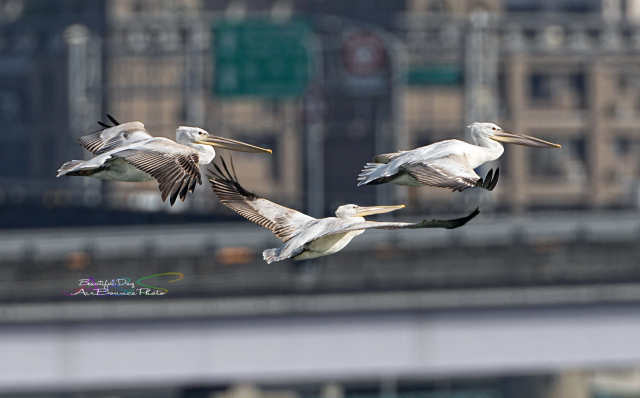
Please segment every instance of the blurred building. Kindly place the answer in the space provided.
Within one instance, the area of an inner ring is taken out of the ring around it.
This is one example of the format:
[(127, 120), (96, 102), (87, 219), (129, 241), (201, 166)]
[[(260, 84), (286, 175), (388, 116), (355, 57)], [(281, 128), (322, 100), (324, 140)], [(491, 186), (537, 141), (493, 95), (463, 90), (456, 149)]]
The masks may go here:
[[(263, 99), (259, 97), (228, 98), (216, 96), (213, 91), (213, 59), (211, 35), (212, 21), (223, 18), (223, 8), (206, 9), (203, 1), (168, 1), (164, 2), (115, 0), (109, 3), (108, 24), (111, 33), (105, 67), (107, 75), (106, 97), (108, 102), (106, 107), (123, 120), (135, 119), (144, 121), (146, 127), (155, 134), (174, 138), (176, 124), (201, 126), (213, 134), (233, 137), (275, 149), (273, 157), (234, 155), (235, 162), (241, 163), (240, 176), (246, 185), (262, 192), (274, 193), (282, 202), (299, 202), (301, 175), (299, 165), (301, 161), (301, 136), (297, 133), (301, 128), (301, 120), (295, 111), (300, 102), (293, 100)], [(149, 182), (146, 187), (130, 184), (118, 184), (113, 202), (128, 203), (127, 197), (139, 195), (141, 191), (151, 193), (146, 197), (156, 208), (162, 204), (157, 199), (155, 182)], [(209, 210), (214, 198), (206, 185), (198, 192), (190, 206)]]
[[(278, 166), (268, 168), (269, 160), (251, 157), (241, 159), (251, 172), (241, 176), (249, 187), (301, 207), (305, 185), (304, 160), (309, 154), (303, 146), (305, 125), (301, 99), (277, 100), (254, 98), (228, 100), (210, 94), (211, 58), (205, 33), (198, 38), (205, 41), (171, 56), (163, 56), (172, 43), (167, 21), (177, 30), (186, 21), (203, 21), (202, 14), (217, 18), (246, 18), (256, 15), (302, 15), (317, 20), (326, 15), (336, 15), (355, 26), (387, 31), (399, 38), (408, 52), (407, 63), (399, 66), (406, 75), (406, 87), (401, 90), (401, 105), (390, 110), (401, 114), (391, 120), (405, 125), (406, 131), (393, 126), (395, 135), (406, 134), (402, 139), (389, 140), (387, 144), (411, 148), (449, 137), (462, 137), (464, 124), (472, 120), (493, 120), (510, 129), (538, 135), (564, 144), (563, 151), (547, 151), (508, 147), (502, 162), (503, 179), (497, 192), (497, 206), (519, 210), (531, 208), (633, 207), (638, 205), (639, 152), (638, 111), (633, 104), (640, 101), (637, 88), (635, 28), (639, 5), (634, 1), (471, 1), (420, 0), (374, 4), (370, 2), (328, 3), (273, 1), (168, 2), (162, 8), (151, 2), (122, 0), (111, 2), (110, 25), (115, 32), (132, 19), (163, 20), (163, 32), (158, 38), (148, 31), (148, 40), (158, 39), (162, 50), (119, 58), (122, 42), (111, 51), (108, 99), (114, 104), (108, 107), (126, 119), (150, 114), (148, 126), (165, 126), (164, 134), (172, 135), (174, 119), (209, 126), (220, 132), (275, 146)], [(364, 128), (364, 140), (375, 141), (376, 125), (359, 127), (359, 117), (349, 116), (349, 102), (357, 101), (348, 96), (338, 111), (331, 111), (331, 103), (342, 98), (320, 99), (324, 104), (325, 151), (338, 152), (330, 147), (330, 129), (342, 130), (341, 137), (357, 134), (354, 129)], [(450, 201), (450, 194), (436, 189), (411, 189), (410, 196), (414, 209), (423, 205), (432, 208)], [(345, 162), (344, 156), (333, 158), (327, 154), (324, 161), (326, 191), (338, 190), (337, 197), (350, 197), (346, 184), (331, 186), (338, 177), (330, 173), (337, 161)], [(334, 69), (322, 64), (324, 83), (330, 83)], [(326, 210), (332, 207), (338, 199), (327, 199)], [(150, 99), (148, 93), (155, 90), (162, 94)], [(344, 36), (345, 27), (333, 27)], [(206, 34), (207, 26), (199, 26)]]
[[(54, 177), (54, 170), (60, 160), (73, 155), (76, 151), (70, 150), (68, 143), (73, 141), (72, 125), (85, 129), (90, 127), (73, 115), (101, 112), (101, 92), (97, 89), (101, 79), (101, 46), (86, 46), (90, 34), (101, 36), (105, 34), (104, 1), (87, 2), (67, 0), (52, 2), (8, 0), (0, 2), (0, 122), (2, 126), (0, 137), (0, 208), (5, 209), (30, 204), (42, 208), (46, 203), (59, 204), (65, 198), (56, 198), (55, 191), (60, 188)], [(86, 89), (91, 84), (92, 90)]]
[[(640, 0), (338, 0), (0, 0), (0, 226), (31, 226), (35, 229), (1, 228), (0, 239), (0, 396), (47, 397), (367, 398), (605, 398), (640, 397), (640, 347), (634, 342), (640, 331), (640, 222), (638, 215), (640, 164)], [(108, 184), (81, 178), (55, 179), (54, 171), (63, 160), (87, 156), (73, 139), (98, 127), (95, 121), (108, 111), (121, 120), (140, 119), (155, 134), (172, 137), (176, 124), (191, 124), (274, 149), (273, 157), (234, 154), (241, 180), (250, 190), (315, 214), (326, 214), (340, 202), (385, 203), (407, 199), (414, 216), (482, 205), (483, 215), (459, 230), (379, 231), (358, 238), (339, 254), (304, 263), (263, 263), (260, 251), (280, 243), (266, 231), (234, 216), (232, 223), (210, 222), (224, 213), (205, 183), (186, 202), (171, 209), (160, 202), (155, 184)], [(355, 188), (355, 175), (373, 153), (413, 147), (452, 137), (464, 138), (464, 125), (480, 118), (564, 144), (556, 151), (508, 147), (500, 164), (503, 177), (495, 192), (450, 193), (429, 188)], [(159, 285), (169, 293), (160, 297), (90, 297), (69, 295), (88, 277), (106, 281), (121, 277)], [(183, 274), (178, 283), (165, 276)]]
[[(0, 4), (6, 11), (0, 24), (2, 39), (0, 117), (8, 128), (4, 136), (0, 197), (7, 209), (28, 200), (32, 206), (78, 207), (96, 214), (95, 204), (118, 210), (170, 210), (157, 196), (155, 184), (109, 184), (74, 178), (55, 180), (54, 171), (63, 160), (86, 155), (72, 140), (94, 129), (96, 119), (108, 111), (123, 120), (140, 119), (155, 134), (172, 137), (177, 124), (200, 125), (215, 134), (231, 136), (275, 149), (272, 157), (237, 154), (240, 178), (247, 187), (273, 199), (321, 215), (343, 202), (409, 201), (409, 209), (421, 213), (464, 208), (481, 197), (485, 208), (519, 211), (543, 208), (636, 208), (639, 202), (640, 148), (640, 70), (638, 66), (640, 2), (635, 0), (492, 0), (476, 1), (448, 0), (362, 1), (340, 2), (279, 0), (198, 0), (182, 1), (110, 0), (94, 3), (63, 1), (51, 5), (29, 0), (6, 0)], [(374, 153), (415, 147), (450, 137), (464, 138), (464, 125), (473, 120), (492, 120), (511, 130), (539, 136), (564, 144), (563, 150), (537, 150), (509, 146), (500, 162), (503, 177), (495, 192), (454, 195), (441, 189), (390, 187), (356, 189), (354, 182), (360, 166)], [(261, 64), (254, 45), (228, 57), (217, 40), (229, 34), (254, 34), (271, 49)], [(205, 185), (186, 203), (175, 207), (175, 212), (204, 214), (219, 206)], [(277, 40), (302, 35), (308, 58), (291, 53), (278, 58)], [(221, 87), (235, 73), (258, 76), (233, 89)], [(274, 88), (253, 83), (275, 76)], [(262, 41), (259, 29), (271, 29), (269, 42)]]
[[(504, 177), (498, 190), (500, 204), (516, 209), (543, 207), (637, 206), (639, 132), (637, 128), (638, 110), (632, 110), (640, 93), (635, 89), (637, 53), (635, 39), (638, 1), (532, 1), (522, 0), (483, 2), (415, 0), (401, 19), (410, 54), (409, 79), (406, 118), (413, 145), (421, 145), (449, 136), (459, 135), (461, 125), (474, 119), (495, 120), (506, 128), (548, 138), (564, 145), (563, 151), (538, 151), (508, 146), (501, 163)], [(420, 190), (416, 193), (425, 201), (437, 193)]]

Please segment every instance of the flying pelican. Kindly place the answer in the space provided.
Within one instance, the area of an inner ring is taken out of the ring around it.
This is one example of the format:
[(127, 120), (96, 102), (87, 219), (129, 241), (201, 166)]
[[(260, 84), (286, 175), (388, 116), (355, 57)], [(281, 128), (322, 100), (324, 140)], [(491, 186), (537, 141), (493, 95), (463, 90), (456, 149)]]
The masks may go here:
[(120, 123), (110, 115), (108, 116), (114, 126), (98, 122), (104, 129), (79, 138), (79, 144), (97, 156), (87, 160), (72, 160), (64, 163), (57, 171), (57, 178), (66, 175), (87, 176), (106, 180), (129, 181), (142, 181), (157, 179), (163, 202), (168, 196), (172, 206), (178, 196), (183, 202), (188, 192), (193, 192), (197, 183), (201, 185), (201, 179), (199, 165), (210, 164), (216, 155), (213, 147), (246, 152), (272, 152), (271, 150), (230, 139), (211, 135), (203, 129), (196, 127), (178, 126), (175, 141), (162, 137), (153, 137), (145, 129), (143, 124), (139, 121)]
[(332, 254), (341, 250), (355, 237), (363, 233), (366, 229), (445, 228), (450, 229), (460, 227), (479, 214), (479, 209), (475, 210), (466, 217), (448, 220), (426, 220), (417, 223), (397, 222), (377, 222), (364, 220), (364, 216), (391, 212), (405, 207), (404, 205), (386, 206), (371, 206), (365, 207), (352, 204), (348, 204), (338, 207), (335, 213), (336, 217), (317, 219), (257, 196), (243, 188), (238, 181), (232, 164), (231, 173), (223, 158), (221, 167), (214, 163), (215, 170), (210, 169), (210, 182), (213, 190), (221, 203), (248, 220), (268, 229), (284, 242), (283, 247), (264, 250), (263, 257), (266, 262), (270, 263), (291, 258), (295, 260), (311, 259)]
[(561, 145), (549, 142), (535, 137), (507, 132), (494, 123), (485, 123), (475, 122), (467, 126), (474, 144), (454, 139), (446, 140), (411, 150), (376, 155), (372, 163), (367, 163), (357, 178), (358, 186), (382, 184), (389, 182), (402, 185), (416, 186), (425, 185), (452, 189), (454, 191), (461, 191), (468, 188), (477, 187), (493, 190), (498, 180), (499, 168), (493, 176), (493, 170), (490, 170), (484, 180), (473, 170), (486, 162), (498, 159), (503, 154), (504, 148), (500, 142), (524, 145), (534, 147), (546, 147), (561, 148)]

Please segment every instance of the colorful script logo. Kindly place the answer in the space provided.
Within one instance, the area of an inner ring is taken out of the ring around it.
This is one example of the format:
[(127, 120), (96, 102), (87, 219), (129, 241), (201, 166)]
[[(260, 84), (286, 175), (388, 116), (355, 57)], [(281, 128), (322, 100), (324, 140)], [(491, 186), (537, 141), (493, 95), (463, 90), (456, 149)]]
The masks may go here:
[(130, 278), (124, 277), (108, 280), (96, 280), (92, 277), (81, 279), (78, 280), (78, 288), (63, 294), (69, 296), (83, 295), (84, 296), (133, 296), (137, 295), (152, 296), (158, 296), (168, 294), (168, 289), (150, 285), (141, 282), (154, 278), (169, 276), (174, 276), (178, 278), (166, 281), (169, 283), (174, 283), (183, 279), (185, 274), (178, 272), (166, 272), (149, 275), (139, 278), (133, 283)]

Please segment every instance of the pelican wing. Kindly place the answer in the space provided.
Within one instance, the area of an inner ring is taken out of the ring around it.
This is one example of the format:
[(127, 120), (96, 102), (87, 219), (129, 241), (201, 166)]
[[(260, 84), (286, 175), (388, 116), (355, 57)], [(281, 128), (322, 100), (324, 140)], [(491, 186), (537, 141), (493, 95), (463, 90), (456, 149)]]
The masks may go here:
[(222, 167), (214, 164), (215, 170), (209, 168), (210, 176), (209, 180), (213, 190), (222, 204), (247, 219), (269, 230), (285, 243), (299, 232), (304, 225), (316, 219), (292, 209), (282, 206), (263, 198), (259, 197), (243, 188), (239, 183), (232, 165), (230, 171), (222, 157)]
[(438, 228), (453, 229), (461, 227), (474, 218), (480, 213), (479, 208), (477, 208), (466, 216), (454, 219), (439, 219), (425, 220), (416, 223), (396, 222), (384, 222), (366, 221), (360, 225), (355, 225), (349, 228), (358, 229), (410, 229), (433, 228)]
[(474, 170), (467, 166), (466, 160), (458, 156), (447, 156), (433, 161), (425, 162), (418, 161), (403, 165), (400, 167), (421, 183), (426, 185), (452, 189), (454, 191), (462, 191), (468, 188), (476, 187), (481, 180)]
[(374, 157), (373, 162), (376, 163), (381, 163), (385, 164), (388, 163), (395, 158), (409, 151), (397, 151), (399, 152), (387, 153), (379, 154)]
[(188, 192), (193, 192), (197, 183), (201, 185), (201, 179), (199, 167), (199, 156), (195, 150), (162, 137), (156, 137), (151, 141), (147, 141), (112, 154), (112, 156), (121, 158), (136, 168), (147, 173), (157, 180), (163, 201), (170, 196), (170, 204), (174, 204), (177, 197), (184, 201)]
[(108, 151), (120, 146), (148, 139), (153, 138), (145, 129), (143, 123), (137, 122), (129, 122), (112, 126), (100, 123), (100, 125), (106, 128), (88, 135), (82, 136), (78, 138), (79, 143), (87, 150), (97, 155)]
[(466, 216), (454, 219), (439, 219), (425, 220), (416, 223), (398, 222), (384, 222), (368, 221), (352, 223), (346, 225), (337, 223), (326, 229), (320, 234), (313, 239), (317, 239), (327, 235), (365, 229), (410, 229), (437, 228), (454, 229), (464, 225), (480, 213), (478, 208)]

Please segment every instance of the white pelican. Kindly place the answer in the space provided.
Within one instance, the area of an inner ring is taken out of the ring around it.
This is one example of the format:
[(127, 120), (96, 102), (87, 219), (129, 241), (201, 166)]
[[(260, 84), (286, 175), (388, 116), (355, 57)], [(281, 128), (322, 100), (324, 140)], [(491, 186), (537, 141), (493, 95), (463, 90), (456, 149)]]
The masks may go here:
[(137, 121), (119, 124), (112, 116), (108, 115), (114, 126), (99, 122), (104, 129), (79, 138), (80, 145), (97, 156), (87, 160), (72, 160), (64, 163), (57, 171), (57, 178), (64, 175), (87, 176), (106, 180), (129, 181), (142, 181), (157, 179), (163, 202), (168, 196), (172, 206), (178, 196), (183, 202), (188, 192), (193, 192), (197, 183), (201, 184), (199, 165), (211, 163), (215, 156), (214, 146), (225, 149), (248, 152), (272, 152), (271, 150), (230, 139), (211, 135), (206, 131), (197, 127), (179, 126), (176, 131), (176, 141), (161, 137), (153, 137), (145, 129), (143, 124)]
[(228, 169), (222, 157), (222, 168), (214, 163), (215, 170), (210, 170), (210, 181), (213, 190), (221, 203), (243, 217), (269, 230), (285, 243), (282, 247), (263, 250), (263, 257), (266, 262), (270, 263), (291, 258), (295, 260), (311, 259), (332, 254), (341, 250), (355, 237), (361, 234), (367, 229), (438, 228), (455, 228), (460, 227), (479, 214), (479, 209), (475, 210), (466, 217), (448, 220), (434, 220), (415, 223), (397, 222), (383, 222), (365, 221), (364, 216), (389, 212), (403, 208), (405, 205), (385, 206), (372, 206), (364, 207), (353, 204), (342, 205), (336, 209), (336, 217), (317, 219), (257, 196), (245, 190), (239, 183), (232, 166), (233, 173)]
[(389, 182), (397, 184), (415, 186), (426, 185), (452, 189), (454, 191), (460, 191), (473, 187), (479, 187), (492, 190), (497, 183), (499, 172), (498, 168), (494, 176), (491, 169), (484, 180), (477, 175), (474, 169), (487, 162), (498, 159), (503, 153), (504, 149), (501, 142), (537, 147), (546, 147), (561, 148), (561, 146), (535, 137), (507, 132), (494, 123), (485, 123), (475, 122), (467, 126), (474, 144), (454, 139), (437, 142), (430, 145), (406, 151), (376, 155), (372, 163), (367, 163), (357, 178), (358, 186), (365, 185), (375, 185)]

